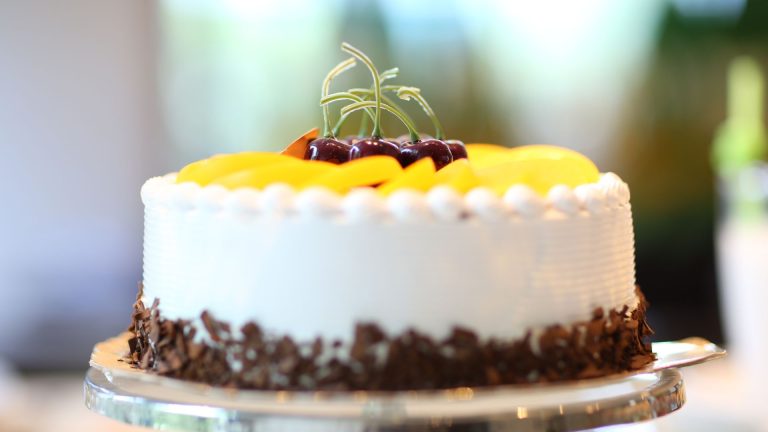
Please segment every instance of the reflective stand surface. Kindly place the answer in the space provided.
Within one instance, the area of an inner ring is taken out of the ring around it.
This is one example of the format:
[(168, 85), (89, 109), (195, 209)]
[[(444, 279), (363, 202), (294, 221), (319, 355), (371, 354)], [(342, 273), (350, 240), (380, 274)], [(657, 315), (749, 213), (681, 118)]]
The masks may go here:
[(460, 388), (436, 391), (387, 392), (283, 392), (227, 389), (162, 377), (134, 369), (119, 360), (125, 351), (127, 335), (122, 335), (96, 345), (84, 383), (86, 406), (93, 411), (125, 423), (157, 429), (195, 431), (305, 431), (309, 432), (352, 431), (414, 431), (574, 431), (644, 421), (660, 417), (680, 409), (685, 401), (684, 382), (678, 368), (724, 356), (724, 350), (700, 338), (654, 344), (659, 360), (646, 370), (631, 374), (569, 383), (483, 388)]

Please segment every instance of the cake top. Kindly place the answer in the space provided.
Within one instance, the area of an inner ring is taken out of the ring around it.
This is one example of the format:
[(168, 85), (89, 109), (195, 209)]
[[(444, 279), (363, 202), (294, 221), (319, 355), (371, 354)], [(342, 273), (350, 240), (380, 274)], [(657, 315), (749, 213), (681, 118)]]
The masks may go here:
[[(384, 197), (401, 190), (426, 192), (436, 187), (450, 188), (462, 195), (480, 187), (502, 197), (514, 186), (522, 186), (541, 196), (547, 196), (556, 185), (571, 188), (598, 182), (600, 174), (593, 162), (578, 152), (556, 146), (533, 145), (510, 148), (489, 144), (465, 144), (459, 140), (446, 138), (442, 124), (418, 88), (404, 85), (382, 85), (398, 76), (399, 68), (392, 68), (380, 73), (369, 57), (353, 46), (343, 42), (342, 50), (352, 56), (335, 66), (327, 75), (322, 84), (320, 104), (323, 112), (323, 132), (316, 128), (304, 134), (279, 153), (252, 152), (218, 155), (189, 164), (180, 171), (175, 179), (176, 183), (192, 182), (200, 186), (217, 185), (230, 190), (248, 188), (260, 190), (275, 184), (285, 184), (296, 190), (320, 187), (342, 195), (359, 188), (371, 188)], [(354, 88), (330, 94), (330, 86), (335, 77), (356, 66), (358, 61), (364, 64), (373, 79), (370, 88)], [(398, 100), (419, 104), (434, 126), (434, 136), (419, 133), (412, 118), (388, 94), (394, 95)], [(405, 127), (407, 134), (397, 138), (384, 138), (381, 125), (382, 111), (394, 115)], [(339, 138), (342, 127), (352, 114), (359, 111), (362, 115), (360, 131), (357, 135)], [(339, 112), (338, 120), (332, 126), (330, 105), (340, 101), (349, 101)]]

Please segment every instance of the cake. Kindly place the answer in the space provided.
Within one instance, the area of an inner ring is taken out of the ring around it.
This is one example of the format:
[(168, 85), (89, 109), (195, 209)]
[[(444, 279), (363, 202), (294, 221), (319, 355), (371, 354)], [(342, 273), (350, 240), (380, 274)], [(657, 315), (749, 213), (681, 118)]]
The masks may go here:
[[(152, 373), (215, 385), (268, 390), (406, 390), (499, 385), (586, 379), (641, 369), (655, 359), (647, 337), (652, 333), (645, 320), (646, 301), (635, 284), (634, 241), (629, 188), (615, 173), (600, 173), (591, 161), (577, 152), (553, 146), (506, 147), (444, 140), (443, 129), (417, 88), (380, 84), (398, 74), (396, 68), (380, 74), (365, 55), (347, 44), (342, 48), (354, 56), (332, 70), (323, 85), (324, 133), (312, 129), (279, 153), (249, 152), (217, 156), (190, 164), (178, 172), (147, 180), (140, 193), (145, 207), (143, 280), (132, 317), (129, 362)], [(337, 139), (339, 127), (330, 127), (328, 105), (347, 98), (353, 102), (341, 110), (341, 124), (356, 110), (373, 121), (371, 138)], [(328, 94), (331, 79), (355, 65), (355, 59), (365, 63), (374, 79), (373, 88)], [(434, 138), (418, 136), (412, 121), (385, 93), (421, 104), (435, 124)], [(403, 143), (381, 138), (379, 113), (390, 111), (403, 121), (410, 133)]]

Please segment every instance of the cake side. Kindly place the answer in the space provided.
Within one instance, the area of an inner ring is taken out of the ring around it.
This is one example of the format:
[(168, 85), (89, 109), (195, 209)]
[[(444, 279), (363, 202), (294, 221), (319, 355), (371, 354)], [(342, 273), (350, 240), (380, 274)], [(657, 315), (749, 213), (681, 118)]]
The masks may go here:
[[(359, 201), (355, 192), (330, 198), (332, 204), (307, 205), (307, 191), (297, 193), (281, 188), (282, 200), (270, 196), (270, 189), (260, 192), (174, 184), (170, 178), (150, 180), (141, 192), (146, 207), (144, 262), (144, 305), (160, 299), (164, 318), (196, 321), (204, 310), (237, 328), (255, 321), (266, 331), (308, 341), (318, 337), (347, 343), (353, 339), (356, 324), (373, 321), (388, 333), (398, 334), (412, 327), (433, 338), (444, 338), (453, 326), (469, 328), (480, 337), (510, 340), (524, 336), (526, 332), (556, 324), (590, 320), (596, 307), (610, 310), (636, 307), (634, 271), (634, 242), (628, 188), (617, 176), (608, 173), (598, 182), (576, 190), (562, 189), (545, 198), (519, 193), (527, 199), (489, 198), (479, 205), (473, 201), (473, 191), (454, 202), (451, 197), (440, 200), (427, 193), (409, 193), (404, 201), (401, 195)], [(445, 206), (459, 207), (453, 218), (445, 217)]]
[[(590, 320), (548, 327), (514, 340), (482, 339), (469, 329), (454, 327), (445, 338), (436, 339), (412, 329), (393, 335), (388, 334), (374, 323), (357, 323), (351, 344), (330, 343), (322, 338), (298, 343), (290, 335), (268, 334), (253, 322), (236, 330), (224, 321), (218, 321), (207, 312), (201, 315), (201, 328), (185, 320), (168, 320), (161, 315), (157, 300), (149, 309), (137, 298), (132, 317), (129, 361), (139, 368), (166, 376), (221, 386), (266, 390), (414, 390), (538, 383), (594, 378), (640, 369), (656, 359), (647, 338), (653, 333), (645, 321), (646, 301), (638, 289), (638, 304), (634, 310), (626, 306), (618, 310), (595, 309)], [(200, 341), (199, 333), (205, 333), (207, 342)]]

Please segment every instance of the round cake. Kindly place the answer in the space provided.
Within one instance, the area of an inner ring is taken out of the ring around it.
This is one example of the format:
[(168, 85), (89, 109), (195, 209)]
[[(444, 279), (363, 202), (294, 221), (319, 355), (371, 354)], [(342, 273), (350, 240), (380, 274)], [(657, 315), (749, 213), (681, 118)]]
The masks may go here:
[[(353, 91), (328, 95), (329, 79), (354, 65), (354, 57), (368, 65), (368, 57), (345, 44), (353, 58), (337, 66), (324, 83), (323, 104), (351, 98), (353, 107), (342, 113), (342, 119), (360, 109), (374, 121), (371, 137), (336, 138), (327, 122), (324, 137), (310, 131), (279, 154), (251, 152), (217, 156), (193, 163), (176, 173), (148, 180), (140, 191), (145, 210), (143, 282), (133, 315), (130, 361), (138, 367), (172, 377), (241, 388), (288, 390), (400, 390), (482, 386), (591, 378), (641, 368), (655, 359), (647, 339), (651, 332), (645, 321), (646, 303), (635, 282), (633, 226), (628, 187), (615, 173), (600, 174), (590, 160), (572, 151), (550, 146), (524, 146), (511, 149), (485, 144), (467, 144), (445, 139), (437, 121), (435, 138), (415, 136), (411, 121), (393, 102), (375, 90), (371, 100), (352, 98)], [(400, 142), (379, 137), (377, 113), (388, 109), (403, 117), (411, 135)], [(404, 100), (416, 100), (431, 113), (416, 88), (400, 86), (392, 92)], [(375, 86), (389, 76), (373, 72)]]

